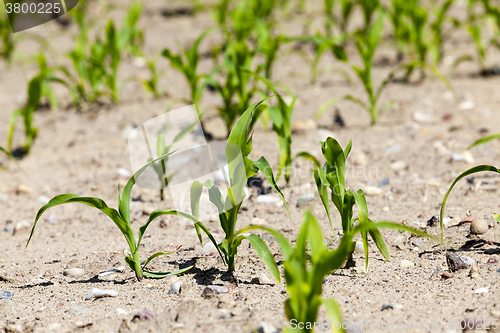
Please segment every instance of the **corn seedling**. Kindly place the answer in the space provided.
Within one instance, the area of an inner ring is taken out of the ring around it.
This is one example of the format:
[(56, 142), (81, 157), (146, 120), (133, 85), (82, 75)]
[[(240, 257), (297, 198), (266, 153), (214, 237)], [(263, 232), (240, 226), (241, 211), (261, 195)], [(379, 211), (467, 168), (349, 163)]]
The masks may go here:
[[(322, 152), (326, 160), (325, 164), (321, 168), (318, 160), (306, 153), (301, 153), (302, 157), (310, 159), (318, 167), (313, 172), (314, 177), (320, 198), (328, 216), (332, 231), (334, 231), (328, 197), (328, 189), (330, 189), (331, 200), (340, 214), (343, 233), (350, 232), (354, 229), (354, 224), (357, 220), (360, 224), (366, 223), (371, 221), (368, 217), (368, 211), (365, 196), (362, 190), (355, 192), (346, 189), (345, 182), (345, 162), (352, 148), (352, 142), (350, 141), (344, 150), (335, 139), (328, 137), (321, 145)], [(389, 251), (381, 234), (377, 229), (372, 229), (369, 233), (381, 253), (388, 262), (391, 259)], [(365, 253), (366, 268), (368, 265), (368, 242), (367, 233), (363, 231), (362, 236)], [(353, 218), (353, 209), (355, 204), (357, 204), (358, 210), (358, 218)]]
[(322, 288), (325, 277), (341, 267), (352, 251), (353, 245), (353, 238), (359, 233), (364, 234), (381, 229), (393, 229), (425, 237), (435, 238), (427, 234), (399, 224), (388, 222), (367, 222), (359, 225), (343, 235), (337, 247), (333, 250), (329, 250), (322, 233), (320, 225), (311, 212), (307, 211), (294, 248), (286, 238), (279, 232), (273, 229), (259, 226), (250, 226), (240, 231), (240, 233), (256, 230), (263, 230), (269, 233), (279, 242), (281, 251), (284, 257), (284, 275), (289, 296), (284, 305), (287, 318), (291, 326), (286, 328), (284, 332), (313, 332), (316, 327), (319, 306), (324, 305), (328, 316), (332, 323), (333, 332), (343, 332), (342, 326), (338, 327), (337, 323), (342, 323), (341, 309), (336, 301), (322, 297)]
[(125, 50), (134, 56), (138, 57), (143, 55), (142, 48), (144, 41), (143, 31), (137, 26), (140, 16), (143, 10), (143, 6), (137, 1), (135, 1), (130, 5), (129, 9), (118, 34), (118, 50)]
[[(457, 182), (463, 178), (470, 175), (481, 172), (488, 171), (500, 173), (500, 169), (490, 165), (480, 165), (471, 168), (467, 170), (462, 173), (454, 180), (444, 196), (440, 212), (440, 216), (441, 238), (441, 243), (445, 242), (444, 241), (444, 233), (443, 222), (445, 206), (449, 195), (451, 191)], [(500, 222), (500, 215), (496, 214), (494, 216), (496, 220)]]
[[(487, 50), (492, 46), (500, 48), (500, 43), (497, 41), (500, 36), (500, 10), (497, 8), (492, 6), (488, 0), (468, 0), (468, 20), (465, 22), (454, 21), (456, 26), (462, 27), (468, 32), (472, 39), (476, 48), (476, 56), (469, 54), (464, 55), (456, 59), (451, 68), (452, 72), (461, 63), (466, 61), (477, 62), (481, 74), (486, 74), (488, 71), (485, 64)], [(483, 32), (488, 26), (494, 30), (490, 32), (492, 37), (485, 39)], [(484, 12), (478, 13), (476, 9), (478, 3), (482, 3)]]
[[(325, 26), (325, 30), (328, 37), (332, 36), (332, 31), (334, 26), (337, 25), (342, 35), (347, 35), (349, 31), (347, 31), (350, 18), (354, 8), (357, 3), (351, 0), (324, 0)], [(339, 3), (340, 9), (340, 14), (337, 18), (334, 13), (336, 3)]]
[(372, 26), (373, 20), (375, 13), (380, 10), (378, 9), (381, 7), (380, 0), (366, 0), (362, 1), (359, 1), (359, 4), (362, 10), (364, 22), (364, 26), (363, 30), (362, 30), (364, 34), (367, 34), (369, 30)]
[(277, 106), (271, 106), (267, 107), (267, 114), (269, 118), (273, 123), (272, 128), (278, 137), (279, 151), (279, 161), (278, 172), (276, 179), (277, 182), (283, 173), (287, 185), (290, 181), (292, 160), (291, 153), (292, 136), (291, 129), (291, 119), (294, 107), (294, 104), (297, 97), (296, 94), (288, 104), (277, 91), (275, 85), (265, 78), (256, 74), (252, 74), (267, 85), (266, 86), (273, 92), (277, 99)]
[[(249, 88), (251, 76), (249, 72), (256, 51), (250, 49), (244, 41), (236, 41), (231, 43), (227, 46), (222, 65), (214, 69), (205, 82), (212, 85), (222, 98), (223, 106), (218, 108), (219, 114), (223, 119), (226, 125), (227, 133), (230, 133), (232, 127), (237, 118), (245, 110), (249, 108), (251, 99), (256, 91), (255, 87)], [(219, 83), (214, 76), (223, 70), (225, 77), (224, 84)]]
[(201, 95), (204, 86), (200, 86), (199, 82), (202, 77), (197, 71), (197, 67), (199, 62), (200, 56), (198, 49), (201, 42), (213, 29), (208, 29), (201, 34), (190, 48), (185, 49), (180, 46), (182, 54), (178, 55), (173, 54), (171, 50), (165, 48), (162, 52), (162, 55), (170, 60), (171, 66), (183, 74), (189, 85), (191, 93), (190, 99), (187, 103), (192, 103), (198, 106)]
[[(455, 92), (447, 79), (440, 73), (436, 67), (419, 61), (415, 61), (408, 64), (401, 65), (389, 73), (385, 79), (381, 82), (376, 90), (374, 86), (372, 71), (375, 52), (381, 40), (383, 31), (383, 16), (381, 12), (376, 21), (367, 33), (357, 32), (354, 36), (358, 52), (362, 60), (363, 68), (349, 62), (350, 66), (362, 83), (368, 98), (368, 103), (350, 94), (333, 98), (324, 103), (319, 109), (316, 117), (318, 118), (331, 106), (340, 100), (349, 100), (357, 104), (367, 111), (370, 115), (372, 125), (376, 124), (381, 113), (389, 107), (393, 105), (393, 102), (387, 102), (381, 107), (378, 106), (381, 94), (386, 87), (394, 78), (399, 71), (406, 69), (407, 71), (417, 67), (428, 69), (445, 84), (450, 91)], [(344, 52), (338, 54), (343, 57), (336, 56), (340, 60), (347, 61), (347, 57)]]
[(136, 172), (128, 181), (121, 194), (118, 199), (118, 210), (109, 207), (102, 199), (93, 197), (81, 197), (75, 194), (62, 194), (53, 198), (45, 205), (41, 207), (37, 214), (26, 246), (28, 246), (33, 234), (38, 221), (44, 212), (48, 209), (62, 204), (75, 203), (82, 203), (99, 210), (108, 216), (115, 224), (119, 229), (127, 241), (130, 251), (125, 257), (126, 264), (135, 272), (136, 278), (140, 281), (143, 277), (152, 278), (163, 278), (170, 275), (179, 274), (187, 271), (194, 266), (187, 267), (173, 272), (166, 273), (149, 271), (145, 268), (154, 258), (174, 252), (160, 252), (150, 255), (142, 265), (139, 254), (139, 251), (142, 239), (150, 223), (156, 218), (163, 215), (172, 215), (181, 216), (193, 222), (196, 226), (198, 231), (201, 228), (215, 244), (215, 241), (207, 229), (195, 218), (191, 215), (173, 210), (156, 210), (151, 213), (146, 223), (140, 227), (137, 243), (131, 226), (130, 217), (130, 197), (132, 189), (137, 179), (141, 174), (145, 170), (154, 163), (167, 157), (169, 155), (164, 155), (148, 163)]
[(0, 46), (0, 56), (9, 62), (11, 61), (12, 57), (15, 47), (13, 35), (8, 17), (3, 6), (0, 6), (0, 40), (2, 44)]
[(231, 132), (229, 136), (225, 154), (228, 165), (228, 186), (227, 197), (223, 197), (218, 187), (210, 180), (203, 183), (196, 181), (191, 186), (191, 212), (198, 219), (200, 198), (204, 186), (208, 189), (210, 203), (214, 204), (218, 210), (220, 223), (226, 237), (218, 246), (224, 257), (224, 261), (228, 268), (228, 272), (235, 271), (235, 257), (242, 240), (247, 239), (272, 273), (276, 280), (281, 281), (276, 263), (267, 246), (260, 237), (254, 234), (246, 236), (235, 230), (240, 208), (246, 195), (245, 188), (248, 179), (256, 174), (260, 170), (281, 198), (288, 212), (288, 207), (281, 191), (276, 183), (270, 166), (264, 156), (253, 162), (248, 157), (252, 149), (252, 136), (248, 130), (255, 110), (263, 101), (259, 101), (244, 112)]
[(23, 117), (26, 141), (23, 146), (23, 150), (25, 154), (28, 154), (34, 139), (36, 138), (38, 130), (34, 125), (34, 112), (38, 109), (43, 98), (46, 98), (51, 106), (55, 109), (58, 107), (57, 100), (50, 84), (55, 83), (61, 84), (68, 87), (68, 84), (57, 76), (58, 71), (64, 73), (64, 69), (60, 67), (48, 67), (44, 56), (41, 52), (37, 58), (39, 69), (39, 73), (31, 79), (28, 85), (27, 94), (28, 98), (26, 104), (23, 108), (17, 109), (11, 114), (9, 123), (8, 146), (9, 151), (12, 151), (13, 138), (17, 121), (19, 116)]
[(446, 31), (443, 31), (443, 26), (446, 21), (448, 17), (448, 12), (455, 0), (445, 0), (440, 7), (434, 0), (430, 2), (431, 6), (431, 10), (434, 16), (434, 20), (430, 23), (430, 27), (432, 35), (432, 40), (430, 44), (430, 51), (433, 61), (434, 65), (436, 65), (442, 60), (443, 56), (443, 48), (444, 42), (448, 37), (451, 32), (450, 30)]
[(286, 37), (280, 36), (273, 37), (271, 30), (268, 25), (264, 24), (262, 21), (258, 21), (256, 26), (257, 40), (256, 51), (261, 54), (264, 55), (265, 59), (264, 63), (260, 65), (264, 72), (264, 76), (270, 80), (272, 67), (276, 59), (279, 48), (283, 43), (287, 41)]
[(158, 84), (158, 82), (162, 73), (163, 72), (158, 72), (156, 64), (157, 63), (157, 59), (155, 57), (154, 59), (148, 60), (146, 64), (147, 68), (149, 69), (150, 75), (150, 79), (148, 80), (143, 80), (142, 82), (146, 90), (147, 91), (153, 95), (156, 99), (160, 98), (161, 96), (165, 94), (165, 92), (159, 89)]

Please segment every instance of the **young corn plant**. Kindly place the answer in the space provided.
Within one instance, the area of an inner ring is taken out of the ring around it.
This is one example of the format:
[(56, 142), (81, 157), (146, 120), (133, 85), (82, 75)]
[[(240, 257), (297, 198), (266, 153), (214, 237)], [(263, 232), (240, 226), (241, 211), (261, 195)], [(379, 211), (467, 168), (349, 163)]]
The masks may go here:
[(118, 34), (118, 46), (119, 50), (124, 50), (137, 57), (144, 55), (141, 49), (144, 43), (144, 34), (142, 30), (138, 27), (138, 21), (140, 17), (143, 10), (143, 7), (140, 2), (134, 1), (129, 7), (129, 9)]
[(130, 196), (133, 187), (141, 173), (154, 163), (167, 157), (169, 155), (164, 155), (148, 163), (136, 172), (128, 181), (121, 194), (118, 198), (118, 209), (110, 208), (102, 199), (93, 197), (81, 197), (75, 194), (62, 194), (53, 198), (45, 205), (41, 207), (36, 216), (26, 247), (28, 246), (33, 234), (38, 221), (44, 212), (48, 209), (59, 205), (71, 203), (82, 203), (99, 210), (108, 216), (115, 224), (119, 229), (126, 240), (130, 250), (130, 254), (125, 255), (125, 260), (128, 266), (133, 270), (138, 281), (141, 281), (144, 277), (149, 278), (163, 278), (170, 275), (179, 274), (187, 271), (194, 266), (190, 266), (173, 272), (155, 272), (146, 270), (147, 265), (155, 258), (173, 253), (174, 252), (161, 252), (155, 253), (148, 257), (143, 265), (140, 260), (139, 251), (141, 242), (146, 231), (151, 222), (158, 217), (164, 215), (172, 215), (181, 216), (193, 222), (198, 230), (202, 229), (215, 245), (215, 240), (207, 229), (195, 218), (191, 215), (173, 210), (156, 210), (151, 213), (146, 223), (140, 227), (137, 242), (131, 227), (130, 214)]
[[(469, 61), (477, 63), (481, 74), (486, 75), (490, 72), (485, 63), (487, 50), (493, 46), (500, 48), (499, 38), (500, 36), (500, 10), (490, 4), (489, 0), (467, 0), (468, 12), (468, 18), (466, 22), (459, 22), (455, 19), (455, 25), (463, 28), (468, 32), (472, 39), (476, 48), (477, 55), (466, 54), (456, 59), (450, 70), (455, 70), (458, 65), (463, 62)], [(483, 32), (489, 27), (493, 29), (490, 33), (492, 36), (486, 39)], [(476, 7), (480, 2), (483, 6), (483, 12), (477, 12)]]
[(263, 69), (264, 75), (267, 79), (271, 79), (272, 67), (276, 60), (278, 51), (280, 46), (288, 40), (285, 37), (280, 35), (275, 37), (273, 37), (270, 27), (261, 21), (258, 21), (256, 27), (257, 40), (256, 43), (256, 49), (257, 53), (264, 55), (265, 59), (264, 63), (258, 66)]
[[(354, 228), (354, 224), (357, 220), (360, 224), (366, 223), (371, 221), (368, 217), (368, 211), (365, 196), (361, 189), (356, 192), (346, 189), (345, 182), (345, 163), (352, 147), (352, 142), (350, 141), (344, 150), (334, 138), (328, 137), (325, 142), (320, 142), (323, 155), (327, 161), (321, 168), (319, 162), (312, 156), (304, 153), (300, 156), (310, 159), (318, 167), (313, 170), (313, 174), (321, 201), (326, 211), (333, 232), (334, 231), (328, 197), (328, 189), (330, 189), (330, 198), (337, 209), (341, 218), (341, 224), (344, 233), (351, 232)], [(381, 234), (377, 229), (371, 229), (369, 233), (375, 244), (381, 253), (388, 262), (391, 259), (389, 251)], [(366, 231), (361, 233), (365, 252), (365, 262), (367, 268), (368, 266), (368, 239)], [(358, 210), (358, 218), (353, 217), (354, 204), (357, 204)], [(348, 259), (352, 260), (352, 250)]]
[(152, 94), (154, 98), (158, 99), (165, 94), (165, 91), (160, 90), (158, 86), (158, 82), (162, 73), (163, 72), (158, 72), (156, 64), (157, 62), (156, 56), (155, 58), (147, 61), (146, 65), (150, 72), (150, 79), (148, 80), (143, 80), (142, 82), (145, 88), (145, 90)]
[(0, 57), (4, 58), (8, 62), (10, 63), (15, 47), (14, 39), (9, 20), (5, 11), (5, 7), (1, 6), (0, 11), (0, 40), (2, 44), (0, 46)]
[[(382, 112), (393, 105), (393, 102), (387, 102), (381, 107), (378, 106), (381, 94), (386, 87), (393, 79), (398, 72), (405, 69), (408, 70), (416, 67), (425, 68), (429, 70), (445, 84), (450, 91), (454, 91), (448, 80), (438, 71), (436, 67), (420, 61), (416, 61), (402, 65), (390, 72), (377, 88), (374, 87), (373, 78), (373, 61), (376, 50), (381, 40), (383, 31), (383, 16), (381, 12), (376, 21), (366, 33), (359, 31), (354, 35), (358, 52), (362, 60), (363, 68), (349, 62), (351, 68), (362, 83), (368, 98), (368, 103), (355, 96), (349, 94), (331, 99), (322, 104), (316, 116), (318, 118), (331, 106), (340, 100), (349, 100), (359, 105), (369, 113), (372, 125), (377, 123), (379, 117)], [(337, 51), (338, 54), (343, 56), (337, 56), (338, 60), (348, 61), (347, 56), (344, 52)]]
[(199, 215), (199, 205), (203, 186), (208, 189), (210, 203), (214, 204), (218, 210), (220, 224), (226, 236), (217, 247), (223, 254), (223, 260), (228, 268), (228, 272), (233, 272), (235, 268), (235, 258), (237, 254), (237, 250), (243, 240), (247, 239), (272, 273), (276, 280), (280, 281), (279, 271), (275, 261), (269, 249), (259, 236), (253, 234), (246, 236), (236, 230), (236, 224), (238, 220), (238, 214), (246, 194), (245, 187), (248, 179), (261, 171), (281, 198), (289, 214), (287, 205), (283, 194), (277, 185), (270, 166), (266, 159), (262, 157), (255, 161), (251, 161), (248, 157), (252, 149), (252, 135), (249, 128), (255, 110), (263, 101), (263, 100), (251, 106), (244, 112), (231, 132), (229, 136), (225, 154), (228, 165), (228, 186), (227, 197), (223, 197), (218, 187), (210, 180), (203, 183), (196, 181), (192, 184), (190, 200), (192, 215), (197, 219)]
[[(333, 34), (333, 29), (336, 25), (340, 31), (342, 35), (348, 35), (348, 25), (354, 8), (358, 3), (354, 1), (350, 0), (324, 0), (325, 26), (325, 30), (328, 37), (331, 37)], [(337, 18), (334, 13), (336, 3), (339, 3), (340, 9), (340, 14)]]
[(197, 69), (200, 57), (198, 49), (201, 42), (213, 29), (208, 29), (201, 34), (190, 48), (185, 49), (180, 46), (182, 54), (178, 56), (168, 49), (164, 49), (161, 54), (169, 60), (172, 67), (182, 73), (189, 85), (191, 94), (190, 99), (186, 102), (198, 105), (200, 100), (203, 87), (199, 82), (203, 75), (199, 74)]
[(267, 107), (267, 114), (269, 118), (273, 123), (272, 128), (278, 137), (279, 151), (279, 160), (278, 173), (276, 177), (276, 181), (278, 181), (283, 173), (287, 185), (289, 184), (291, 173), (291, 165), (293, 160), (291, 154), (292, 135), (291, 130), (291, 119), (294, 107), (294, 104), (297, 97), (296, 94), (288, 104), (278, 92), (274, 84), (265, 78), (256, 74), (252, 74), (267, 85), (266, 86), (273, 92), (277, 99), (277, 105)]
[(57, 72), (65, 73), (63, 67), (49, 67), (43, 54), (41, 52), (37, 58), (39, 69), (39, 73), (31, 79), (28, 85), (27, 92), (28, 99), (24, 107), (16, 110), (11, 114), (9, 122), (8, 145), (9, 151), (12, 151), (13, 138), (18, 119), (21, 115), (23, 119), (24, 128), (26, 140), (22, 147), (24, 154), (29, 154), (30, 149), (33, 142), (37, 135), (38, 131), (34, 124), (34, 114), (45, 97), (54, 110), (58, 108), (57, 100), (53, 91), (50, 85), (54, 83), (62, 84), (68, 88), (68, 83), (58, 77)]
[(448, 12), (455, 0), (446, 0), (440, 6), (434, 1), (430, 1), (431, 9), (432, 14), (433, 12), (434, 20), (430, 23), (430, 27), (432, 38), (430, 45), (430, 52), (434, 65), (436, 65), (443, 59), (444, 51), (444, 41), (448, 39), (452, 31), (449, 29), (445, 31), (443, 25), (449, 20), (449, 16)]
[[(234, 41), (227, 46), (222, 65), (214, 69), (205, 82), (212, 85), (222, 98), (223, 106), (218, 108), (219, 114), (223, 119), (226, 125), (227, 132), (229, 134), (237, 118), (245, 110), (249, 109), (251, 99), (256, 92), (256, 87), (250, 87), (251, 73), (251, 65), (255, 54), (255, 50), (251, 50), (248, 46), (245, 41)], [(214, 76), (221, 71), (225, 74), (225, 80), (223, 84), (214, 79)]]
[(426, 234), (399, 224), (388, 222), (367, 222), (359, 225), (343, 235), (336, 249), (329, 250), (318, 222), (311, 212), (307, 211), (296, 241), (294, 249), (288, 240), (279, 232), (273, 229), (259, 226), (251, 226), (240, 231), (247, 232), (258, 229), (268, 232), (279, 242), (282, 255), (284, 256), (284, 275), (289, 296), (284, 304), (286, 315), (291, 327), (285, 328), (284, 332), (303, 332), (312, 333), (316, 327), (319, 308), (323, 305), (332, 324), (333, 332), (344, 332), (342, 326), (338, 327), (337, 323), (343, 324), (340, 306), (335, 300), (323, 297), (322, 289), (324, 278), (342, 266), (351, 253), (353, 246), (353, 238), (359, 233), (364, 234), (377, 229), (392, 229), (409, 232), (416, 235), (434, 238)]

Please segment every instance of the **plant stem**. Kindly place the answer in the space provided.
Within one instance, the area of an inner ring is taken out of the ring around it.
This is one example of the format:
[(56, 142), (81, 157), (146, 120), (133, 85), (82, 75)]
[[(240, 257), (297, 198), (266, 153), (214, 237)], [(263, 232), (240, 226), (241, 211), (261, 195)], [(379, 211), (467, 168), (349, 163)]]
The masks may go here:
[(134, 268), (135, 274), (136, 272), (136, 277), (139, 282), (143, 279), (141, 264), (138, 250), (137, 248), (136, 251), (133, 252)]

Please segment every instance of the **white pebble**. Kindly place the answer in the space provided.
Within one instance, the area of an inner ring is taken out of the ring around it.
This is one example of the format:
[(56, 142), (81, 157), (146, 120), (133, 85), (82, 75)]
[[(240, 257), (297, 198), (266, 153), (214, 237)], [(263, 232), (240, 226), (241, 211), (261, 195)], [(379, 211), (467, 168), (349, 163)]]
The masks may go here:
[(364, 191), (365, 194), (371, 196), (379, 195), (382, 194), (382, 189), (377, 187), (371, 186), (367, 186)]
[(64, 276), (75, 277), (79, 277), (83, 275), (85, 273), (83, 269), (77, 268), (71, 268), (64, 270), (63, 273)]
[(124, 271), (125, 270), (125, 266), (121, 266), (117, 268), (116, 268), (103, 272), (98, 275), (99, 277), (103, 277), (114, 273), (120, 273)]
[(407, 260), (402, 260), (400, 264), (401, 269), (402, 268), (406, 268), (413, 267), (414, 265), (411, 261)]
[(474, 293), (478, 294), (482, 293), (486, 293), (488, 292), (490, 287), (482, 287), (484, 288), (479, 288), (474, 291)]
[(217, 251), (216, 247), (215, 246), (212, 242), (207, 242), (203, 247), (202, 252), (203, 254), (216, 253)]
[(127, 315), (130, 314), (126, 311), (120, 308), (117, 308), (115, 311), (116, 314), (121, 315)]
[(128, 170), (124, 168), (119, 168), (117, 171), (117, 172), (120, 176), (129, 177), (131, 176), (131, 172)]
[(118, 293), (114, 290), (101, 290), (97, 288), (93, 288), (90, 292), (86, 297), (86, 300), (90, 300), (90, 299), (94, 298), (113, 297), (117, 297), (118, 295)]

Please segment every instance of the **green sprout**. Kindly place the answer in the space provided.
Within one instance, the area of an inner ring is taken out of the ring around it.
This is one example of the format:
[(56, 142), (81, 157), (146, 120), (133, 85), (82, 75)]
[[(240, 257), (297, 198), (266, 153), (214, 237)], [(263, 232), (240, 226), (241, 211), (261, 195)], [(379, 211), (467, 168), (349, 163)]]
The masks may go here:
[(37, 135), (38, 131), (34, 124), (34, 112), (38, 109), (43, 98), (47, 99), (52, 108), (57, 109), (58, 107), (57, 100), (50, 84), (55, 83), (61, 84), (68, 87), (68, 84), (57, 76), (58, 71), (64, 73), (64, 69), (60, 67), (49, 67), (43, 54), (44, 53), (40, 53), (37, 58), (39, 69), (39, 73), (29, 81), (27, 92), (27, 101), (24, 107), (16, 110), (11, 114), (9, 123), (8, 144), (9, 151), (12, 151), (12, 146), (14, 134), (18, 118), (20, 115), (23, 119), (26, 141), (23, 145), (23, 150), (25, 154), (29, 154), (30, 149), (33, 142)]
[[(321, 201), (326, 211), (332, 231), (334, 232), (328, 196), (328, 189), (330, 189), (331, 200), (337, 209), (341, 218), (341, 225), (344, 233), (351, 232), (354, 228), (354, 224), (357, 220), (360, 224), (371, 222), (368, 216), (368, 209), (364, 193), (361, 189), (355, 192), (346, 189), (345, 182), (345, 172), (346, 160), (352, 148), (352, 141), (350, 141), (344, 150), (334, 138), (328, 137), (321, 145), (322, 152), (326, 160), (325, 164), (321, 168), (318, 160), (308, 153), (300, 153), (300, 156), (310, 160), (318, 167), (312, 171)], [(380, 232), (376, 229), (371, 229), (369, 233), (375, 244), (386, 260), (390, 261), (391, 257), (386, 244)], [(361, 232), (365, 253), (365, 262), (367, 268), (368, 266), (368, 238), (366, 232)], [(353, 210), (356, 203), (358, 210), (358, 218), (353, 217)], [(352, 250), (349, 259), (352, 260)]]
[(277, 57), (277, 53), (281, 45), (288, 40), (280, 35), (274, 37), (269, 26), (265, 24), (261, 21), (258, 21), (256, 26), (257, 42), (256, 49), (258, 53), (264, 55), (265, 59), (264, 63), (259, 66), (264, 69), (264, 76), (268, 79), (270, 79), (273, 65)]
[[(332, 36), (332, 28), (337, 25), (342, 35), (347, 35), (348, 31), (347, 30), (350, 18), (354, 8), (357, 3), (351, 0), (324, 0), (325, 25), (325, 29), (327, 36)], [(335, 3), (339, 3), (340, 7), (340, 15), (337, 17), (335, 17), (334, 12)]]
[(203, 85), (198, 84), (200, 80), (203, 76), (198, 73), (197, 69), (200, 57), (198, 49), (201, 42), (213, 29), (207, 29), (199, 36), (191, 47), (187, 49), (185, 49), (180, 46), (182, 54), (178, 55), (173, 54), (171, 50), (167, 49), (164, 49), (161, 54), (170, 60), (171, 66), (183, 74), (189, 85), (191, 93), (190, 99), (187, 103), (192, 103), (198, 105), (201, 97), (201, 93), (203, 89)]
[(157, 60), (155, 57), (154, 59), (148, 60), (146, 64), (146, 65), (150, 72), (150, 79), (148, 80), (143, 80), (142, 82), (146, 90), (147, 91), (151, 93), (156, 99), (160, 98), (161, 96), (165, 94), (165, 92), (160, 90), (158, 86), (158, 82), (162, 73), (163, 72), (158, 72), (156, 64)]
[(270, 166), (264, 156), (253, 162), (248, 157), (252, 149), (252, 137), (248, 130), (255, 110), (264, 100), (252, 106), (244, 112), (231, 132), (229, 136), (225, 154), (228, 164), (229, 183), (227, 197), (223, 197), (218, 187), (210, 180), (203, 183), (196, 181), (192, 184), (191, 193), (191, 210), (194, 217), (199, 218), (199, 205), (203, 187), (208, 188), (209, 200), (218, 208), (220, 225), (225, 233), (225, 238), (217, 247), (224, 254), (223, 261), (228, 267), (228, 272), (233, 272), (235, 268), (235, 257), (242, 240), (247, 239), (270, 270), (276, 280), (280, 281), (279, 271), (275, 261), (267, 246), (260, 237), (254, 234), (246, 236), (236, 229), (239, 211), (246, 195), (245, 188), (248, 179), (256, 174), (260, 170), (281, 198), (288, 212), (288, 207), (281, 191), (276, 183)]
[(5, 11), (5, 7), (1, 6), (0, 11), (0, 40), (2, 44), (0, 46), (0, 56), (6, 60), (10, 63), (13, 54), (15, 49), (15, 45), (9, 19)]
[(487, 143), (488, 142), (495, 139), (500, 139), (500, 133), (498, 134), (496, 134), (485, 137), (480, 139), (476, 141), (467, 148), (467, 150), (468, 150), (476, 146)]
[(138, 57), (143, 55), (142, 48), (144, 41), (143, 31), (139, 28), (137, 26), (138, 21), (143, 10), (143, 7), (140, 2), (134, 0), (130, 6), (119, 32), (118, 33), (118, 42), (119, 44), (118, 49), (127, 51), (134, 56)]
[(443, 50), (444, 46), (444, 42), (448, 37), (451, 32), (450, 30), (446, 31), (443, 31), (443, 25), (449, 17), (448, 12), (455, 0), (445, 0), (441, 6), (437, 5), (435, 1), (430, 2), (431, 6), (431, 10), (434, 15), (434, 21), (430, 23), (430, 27), (432, 35), (432, 41), (430, 44), (430, 52), (433, 59), (434, 66), (436, 65), (442, 60), (444, 52)]
[(136, 278), (140, 281), (143, 277), (152, 278), (163, 278), (170, 275), (179, 274), (190, 270), (193, 266), (188, 267), (172, 272), (154, 272), (146, 270), (146, 266), (155, 258), (163, 255), (167, 255), (174, 252), (160, 252), (153, 254), (142, 264), (140, 259), (139, 252), (142, 239), (150, 223), (155, 219), (163, 215), (172, 215), (181, 216), (193, 222), (198, 231), (200, 227), (215, 244), (215, 240), (210, 233), (201, 222), (191, 215), (173, 210), (166, 210), (162, 209), (153, 211), (144, 225), (140, 226), (137, 243), (131, 226), (130, 215), (130, 197), (132, 189), (135, 184), (138, 177), (150, 166), (154, 163), (167, 157), (169, 155), (164, 155), (154, 160), (149, 162), (136, 172), (128, 181), (121, 194), (118, 199), (118, 210), (109, 207), (102, 199), (93, 197), (81, 197), (75, 194), (61, 194), (51, 199), (46, 205), (42, 206), (38, 212), (26, 246), (28, 246), (33, 234), (38, 221), (44, 212), (48, 209), (62, 204), (73, 203), (82, 203), (99, 210), (108, 216), (115, 224), (119, 229), (127, 241), (130, 251), (125, 257), (126, 264), (135, 272)]
[[(402, 65), (391, 71), (375, 90), (373, 79), (373, 61), (376, 50), (381, 40), (383, 31), (383, 15), (381, 12), (372, 26), (367, 32), (359, 31), (354, 35), (358, 52), (361, 57), (363, 64), (363, 68), (349, 62), (350, 66), (362, 83), (368, 98), (368, 104), (354, 95), (349, 94), (333, 98), (321, 105), (316, 116), (318, 118), (331, 106), (340, 100), (348, 100), (357, 104), (367, 111), (370, 115), (372, 125), (377, 123), (380, 114), (385, 110), (395, 104), (390, 101), (379, 107), (378, 105), (382, 92), (393, 79), (398, 72), (405, 69), (408, 71), (416, 67), (425, 68), (431, 71), (431, 73), (442, 81), (450, 91), (454, 92), (453, 88), (445, 76), (439, 72), (436, 67), (420, 61), (416, 61)], [(348, 61), (347, 56), (343, 51), (338, 50), (336, 54), (339, 60)]]
[[(250, 88), (251, 70), (251, 65), (256, 51), (250, 49), (244, 41), (236, 41), (230, 43), (227, 47), (223, 60), (223, 65), (215, 68), (206, 81), (207, 84), (211, 84), (219, 94), (223, 101), (223, 106), (218, 108), (219, 114), (223, 119), (226, 125), (227, 133), (230, 133), (231, 129), (237, 118), (245, 110), (249, 108), (251, 99), (256, 91), (255, 87)], [(225, 80), (223, 85), (214, 79), (214, 75), (222, 71), (225, 73)]]
[(272, 129), (278, 135), (279, 153), (279, 168), (276, 180), (278, 181), (283, 173), (287, 185), (289, 184), (291, 173), (291, 165), (293, 160), (291, 156), (292, 133), (291, 132), (291, 119), (297, 94), (294, 96), (291, 102), (288, 105), (283, 98), (277, 91), (275, 85), (265, 78), (256, 74), (252, 74), (267, 85), (266, 86), (273, 92), (277, 99), (277, 106), (271, 106), (267, 108), (267, 114), (273, 124)]
[(258, 229), (268, 232), (279, 242), (281, 251), (284, 257), (284, 275), (289, 296), (284, 305), (286, 317), (292, 326), (285, 328), (284, 332), (302, 332), (313, 333), (320, 306), (324, 305), (329, 318), (333, 323), (333, 329), (337, 332), (343, 332), (342, 327), (336, 327), (335, 323), (342, 323), (341, 309), (335, 300), (322, 297), (323, 291), (324, 278), (336, 270), (342, 267), (352, 250), (354, 237), (359, 233), (364, 234), (378, 231), (378, 229), (392, 229), (434, 239), (435, 237), (408, 227), (399, 224), (388, 222), (371, 222), (361, 223), (356, 227), (342, 236), (338, 245), (335, 249), (329, 250), (322, 233), (321, 228), (317, 220), (310, 211), (306, 211), (304, 220), (293, 248), (288, 240), (279, 232), (273, 229), (260, 226), (250, 226), (240, 231), (240, 233)]
[[(497, 41), (500, 36), (500, 11), (498, 8), (491, 6), (489, 0), (468, 0), (467, 3), (468, 11), (467, 9), (468, 18), (466, 22), (459, 22), (458, 20), (454, 20), (455, 26), (464, 28), (468, 32), (472, 39), (476, 48), (476, 56), (469, 54), (464, 55), (456, 59), (452, 66), (452, 72), (461, 63), (467, 61), (477, 62), (481, 74), (486, 74), (488, 71), (485, 64), (487, 50), (493, 46), (500, 48), (500, 43)], [(493, 35), (486, 39), (483, 33), (483, 31), (489, 22), (494, 22), (488, 26), (493, 27), (493, 31), (487, 33), (487, 35)], [(475, 9), (475, 3), (483, 3), (484, 12), (478, 13)]]

